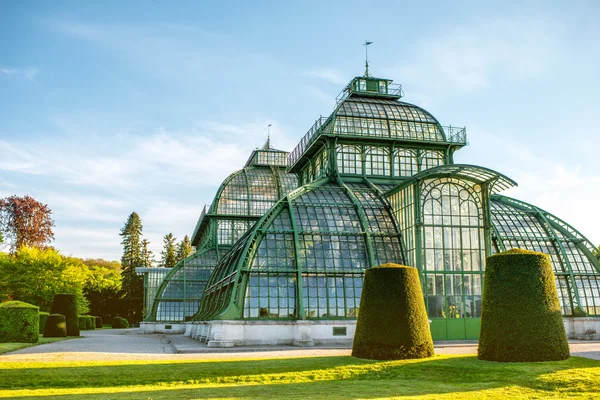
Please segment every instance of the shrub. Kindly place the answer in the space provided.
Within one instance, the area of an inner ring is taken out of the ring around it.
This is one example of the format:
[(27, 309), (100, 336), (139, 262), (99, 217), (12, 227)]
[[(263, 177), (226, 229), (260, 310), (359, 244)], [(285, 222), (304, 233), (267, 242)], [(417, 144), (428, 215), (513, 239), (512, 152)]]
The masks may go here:
[(39, 307), (19, 301), (9, 301), (0, 304), (0, 342), (37, 343), (39, 336)]
[(114, 317), (112, 321), (112, 328), (114, 329), (118, 329), (129, 328), (129, 324), (127, 320), (121, 317), (117, 317), (119, 316), (115, 317)]
[(50, 314), (46, 312), (39, 312), (39, 334), (43, 334), (45, 327), (48, 315)]
[(80, 336), (80, 328), (77, 310), (77, 300), (75, 295), (71, 294), (56, 294), (53, 303), (50, 313), (63, 315), (65, 318), (67, 334), (69, 336)]
[(79, 331), (87, 330), (87, 323), (88, 325), (87, 318), (84, 316), (80, 316), (78, 318)]
[(87, 324), (86, 326), (88, 330), (94, 330), (95, 328), (95, 317), (93, 316), (86, 316), (87, 320)]
[(95, 325), (96, 329), (102, 329), (103, 325), (102, 324), (102, 317), (98, 316), (96, 316), (95, 319)]
[(569, 358), (569, 348), (564, 326), (550, 257), (546, 254), (520, 249), (514, 249), (487, 257), (482, 305), (481, 331), (478, 349), (478, 358), (484, 360), (510, 362), (544, 361), (563, 360)]
[(60, 314), (50, 314), (47, 319), (43, 337), (67, 337), (66, 325), (66, 321), (64, 316)]
[(415, 268), (394, 264), (386, 264), (366, 270), (352, 353), (355, 357), (381, 360), (419, 358), (434, 356), (433, 344), (419, 279), (418, 272)]

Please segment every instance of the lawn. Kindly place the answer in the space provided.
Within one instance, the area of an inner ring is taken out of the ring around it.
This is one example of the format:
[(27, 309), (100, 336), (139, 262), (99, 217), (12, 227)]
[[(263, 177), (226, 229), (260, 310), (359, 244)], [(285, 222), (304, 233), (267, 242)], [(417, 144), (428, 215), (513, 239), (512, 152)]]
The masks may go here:
[(37, 343), (0, 343), (0, 354), (21, 349), (24, 348), (44, 344), (51, 343), (64, 340), (77, 338), (75, 337), (70, 337), (48, 338), (40, 337)]
[(577, 398), (600, 398), (600, 361), (574, 357), (566, 361), (537, 363), (500, 363), (480, 361), (471, 355), (451, 355), (422, 360), (388, 361), (368, 361), (346, 356), (252, 360), (203, 360), (56, 362), (0, 362), (0, 398), (37, 399), (42, 396), (60, 399), (209, 399), (228, 398), (259, 399), (318, 399), (322, 398), (373, 399), (407, 396), (420, 399), (477, 399), (544, 398), (566, 399)]

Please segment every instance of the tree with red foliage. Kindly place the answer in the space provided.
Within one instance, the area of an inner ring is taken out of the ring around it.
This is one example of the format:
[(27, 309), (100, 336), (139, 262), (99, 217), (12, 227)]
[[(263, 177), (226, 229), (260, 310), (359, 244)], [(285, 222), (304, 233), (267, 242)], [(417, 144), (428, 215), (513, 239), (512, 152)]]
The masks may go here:
[(48, 206), (37, 201), (32, 197), (28, 195), (21, 197), (14, 195), (12, 196), (0, 199), (0, 229), (4, 234), (5, 240), (10, 243), (10, 251), (14, 254), (23, 245), (40, 248), (45, 248), (54, 238), (53, 228), (54, 222), (51, 217), (52, 212)]

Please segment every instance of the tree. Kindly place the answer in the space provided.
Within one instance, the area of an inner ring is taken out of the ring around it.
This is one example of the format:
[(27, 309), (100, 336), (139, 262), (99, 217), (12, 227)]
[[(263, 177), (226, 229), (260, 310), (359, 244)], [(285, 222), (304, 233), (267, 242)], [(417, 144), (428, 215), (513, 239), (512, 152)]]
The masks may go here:
[(191, 244), (189, 237), (186, 235), (180, 244), (179, 244), (177, 252), (177, 263), (190, 255), (194, 253), (194, 248)]
[(119, 271), (107, 268), (100, 265), (88, 265), (89, 273), (83, 290), (85, 297), (89, 302), (90, 314), (97, 316), (102, 316), (104, 320), (110, 320), (119, 313), (122, 309), (123, 298), (121, 297), (122, 277)]
[(95, 267), (103, 267), (112, 270), (117, 271), (121, 271), (121, 263), (115, 260), (111, 261), (105, 260), (101, 258), (87, 258), (82, 260), (83, 263), (91, 269)]
[(132, 212), (121, 230), (120, 236), (122, 237), (123, 254), (121, 259), (122, 273), (122, 292), (124, 299), (123, 303), (125, 316), (133, 323), (137, 323), (142, 319), (143, 297), (143, 277), (136, 274), (136, 267), (141, 266), (142, 262), (142, 243), (141, 239), (143, 226), (140, 217), (136, 212)]
[(177, 256), (175, 246), (176, 239), (171, 232), (170, 234), (165, 235), (163, 239), (164, 246), (161, 252), (161, 257), (162, 255), (160, 266), (168, 268), (172, 268), (177, 262)]
[(69, 293), (76, 295), (78, 312), (84, 315), (88, 310), (88, 305), (83, 293), (83, 289), (88, 276), (88, 270), (80, 259), (62, 256), (59, 252), (52, 248), (40, 249), (22, 245), (14, 255), (8, 255), (0, 253), (0, 301), (17, 300), (37, 305), (43, 311), (49, 311), (56, 293)]
[(54, 228), (54, 222), (51, 217), (52, 212), (48, 206), (37, 201), (29, 195), (22, 197), (14, 195), (0, 200), (0, 229), (4, 234), (5, 238), (10, 242), (10, 250), (14, 255), (21, 246), (28, 246), (32, 247), (43, 248), (54, 239), (53, 226)]
[(152, 251), (148, 249), (149, 243), (148, 239), (147, 241), (145, 238), (142, 242), (141, 259), (141, 266), (146, 268), (153, 267), (154, 262), (155, 262), (154, 258), (153, 253)]

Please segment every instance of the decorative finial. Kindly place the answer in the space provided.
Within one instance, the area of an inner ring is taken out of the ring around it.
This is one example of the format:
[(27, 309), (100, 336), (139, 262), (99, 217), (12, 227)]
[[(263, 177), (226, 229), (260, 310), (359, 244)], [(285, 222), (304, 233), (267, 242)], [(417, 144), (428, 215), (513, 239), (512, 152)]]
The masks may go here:
[(365, 43), (363, 44), (365, 47), (365, 72), (364, 76), (366, 77), (370, 77), (369, 72), (368, 53), (368, 46), (372, 44), (373, 44), (373, 42), (365, 41)]
[(270, 143), (270, 128), (272, 125), (273, 124), (268, 124), (267, 129), (267, 134), (268, 132), (267, 139), (267, 140), (264, 146), (263, 147), (264, 150), (269, 150), (271, 148)]

